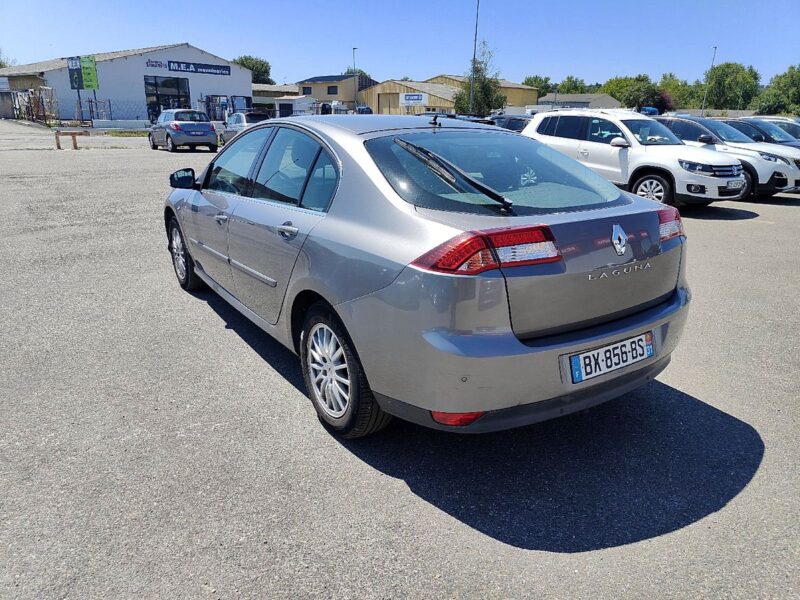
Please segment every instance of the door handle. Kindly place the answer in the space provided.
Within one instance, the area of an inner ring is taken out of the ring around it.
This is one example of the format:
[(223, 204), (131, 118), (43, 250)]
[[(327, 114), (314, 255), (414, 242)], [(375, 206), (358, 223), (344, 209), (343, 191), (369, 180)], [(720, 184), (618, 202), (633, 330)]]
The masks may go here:
[(214, 219), (220, 224), (222, 224), (228, 221), (229, 218), (227, 214), (221, 213), (216, 215), (215, 214)]
[(586, 150), (580, 150), (579, 153), (584, 156), (588, 156), (589, 154), (590, 153)]
[(288, 239), (297, 235), (300, 230), (296, 227), (292, 226), (291, 221), (287, 221), (281, 225), (276, 227), (276, 231), (280, 236)]

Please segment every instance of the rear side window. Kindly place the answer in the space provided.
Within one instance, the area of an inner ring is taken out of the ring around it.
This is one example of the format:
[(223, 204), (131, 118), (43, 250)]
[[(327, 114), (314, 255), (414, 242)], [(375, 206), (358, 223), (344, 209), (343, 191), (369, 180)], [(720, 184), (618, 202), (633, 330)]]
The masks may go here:
[(293, 204), (298, 204), (309, 173), (316, 160), (321, 147), (318, 143), (303, 133), (287, 128), (280, 128), (269, 148), (256, 178), (252, 196), (257, 198)]
[(551, 136), (555, 135), (555, 130), (558, 117), (546, 117), (540, 124), (537, 132), (543, 135), (547, 135)]
[[(385, 136), (367, 141), (366, 148), (395, 191), (406, 201), (417, 206), (445, 211), (508, 216), (500, 210), (501, 205), (486, 196), (468, 180), (473, 179), (492, 188), (513, 202), (513, 214), (518, 216), (583, 210), (628, 203), (616, 187), (579, 163), (530, 138), (508, 133), (485, 131), (438, 131)], [(467, 173), (469, 179), (458, 176), (454, 182), (436, 174), (435, 170), (395, 141), (397, 137), (426, 149), (445, 159)]]
[(555, 130), (555, 136), (558, 137), (572, 139), (583, 139), (582, 131), (585, 118), (574, 116), (560, 116)]
[(337, 171), (331, 159), (327, 153), (323, 151), (320, 154), (312, 170), (302, 196), (301, 206), (308, 209), (318, 211), (325, 211), (330, 201), (336, 187), (337, 179)]
[(233, 194), (242, 195), (246, 194), (249, 181), (248, 175), (255, 160), (272, 131), (272, 127), (254, 130), (239, 137), (219, 155), (213, 164), (208, 181), (207, 189)]

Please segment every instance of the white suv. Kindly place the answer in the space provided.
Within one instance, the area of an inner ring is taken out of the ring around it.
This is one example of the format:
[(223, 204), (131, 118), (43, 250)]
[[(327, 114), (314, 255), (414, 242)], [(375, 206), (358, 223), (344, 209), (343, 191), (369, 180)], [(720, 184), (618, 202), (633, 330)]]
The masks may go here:
[(592, 110), (575, 109), (550, 111), (537, 114), (521, 133), (533, 138), (566, 155), (577, 160), (620, 187), (647, 198), (669, 204), (679, 203), (707, 205), (714, 201), (737, 198), (742, 195), (745, 185), (741, 164), (736, 158), (712, 151), (690, 147), (684, 144), (665, 127), (653, 119), (629, 110)]
[(756, 142), (724, 122), (712, 119), (681, 115), (657, 117), (657, 120), (666, 126), (685, 143), (701, 149), (708, 149), (736, 157), (742, 164), (747, 182), (744, 196), (756, 195), (769, 196), (782, 192), (791, 192), (800, 188), (800, 150), (789, 146)]

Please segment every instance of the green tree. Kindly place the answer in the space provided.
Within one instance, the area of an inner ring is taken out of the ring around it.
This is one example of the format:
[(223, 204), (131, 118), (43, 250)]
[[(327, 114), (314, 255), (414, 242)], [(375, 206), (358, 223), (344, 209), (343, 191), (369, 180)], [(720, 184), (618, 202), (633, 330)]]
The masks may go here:
[(271, 84), (275, 83), (271, 76), (271, 65), (267, 60), (250, 55), (243, 55), (233, 59), (233, 62), (251, 71), (252, 73), (252, 83)]
[(357, 73), (359, 76), (363, 76), (371, 79), (370, 74), (360, 68), (354, 70), (353, 67), (349, 67), (341, 74), (346, 75), (352, 76)]
[(557, 86), (558, 93), (562, 94), (577, 93), (587, 93), (587, 86), (584, 80), (571, 75), (569, 75), (560, 83)]
[(552, 89), (553, 85), (549, 77), (536, 75), (532, 75), (526, 77), (522, 82), (523, 85), (538, 88), (538, 96), (542, 97), (548, 94)]
[(400, 81), (412, 81), (412, 80), (409, 76), (405, 76), (401, 78)]
[(3, 53), (2, 49), (0, 49), (0, 68), (4, 68), (7, 67), (12, 66), (16, 63), (14, 61), (8, 57)]
[[(489, 114), (492, 110), (504, 107), (506, 102), (506, 96), (502, 94), (499, 79), (499, 73), (493, 68), (493, 53), (484, 39), (481, 44), (471, 70), (466, 74), (467, 78), (454, 96), (455, 113), (470, 113), (484, 115)], [(474, 96), (472, 108), (470, 111), (470, 90), (472, 71), (474, 71), (474, 80), (473, 84)]]
[(784, 73), (774, 76), (765, 91), (752, 103), (752, 107), (760, 114), (779, 113), (791, 113), (800, 114), (800, 65), (792, 65)]
[(610, 79), (602, 86), (601, 91), (610, 95), (618, 100), (624, 106), (630, 108), (648, 106), (654, 106), (665, 103), (666, 99), (660, 98), (658, 89), (647, 74), (641, 74), (631, 77), (617, 77)]
[(761, 115), (778, 114), (793, 112), (787, 96), (774, 86), (770, 86), (752, 101), (749, 107), (757, 113)]
[(685, 80), (681, 80), (673, 73), (669, 72), (663, 74), (657, 85), (659, 90), (669, 96), (675, 108), (694, 108), (693, 103), (693, 87)]
[(706, 107), (716, 109), (745, 109), (759, 93), (760, 75), (752, 66), (746, 67), (740, 63), (726, 62), (715, 66), (706, 72), (705, 77), (708, 87)]

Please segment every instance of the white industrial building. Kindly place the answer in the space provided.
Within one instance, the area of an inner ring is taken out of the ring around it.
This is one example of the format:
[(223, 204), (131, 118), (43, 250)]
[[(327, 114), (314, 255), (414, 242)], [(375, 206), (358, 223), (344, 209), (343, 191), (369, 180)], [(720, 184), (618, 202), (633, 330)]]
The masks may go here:
[(28, 90), (43, 86), (53, 88), (58, 105), (58, 116), (65, 121), (80, 118), (93, 120), (95, 126), (121, 125), (132, 126), (148, 123), (166, 108), (200, 108), (209, 112), (212, 119), (223, 119), (227, 108), (250, 106), (252, 99), (252, 75), (250, 70), (185, 43), (94, 54), (97, 78), (97, 90), (80, 90), (81, 105), (78, 105), (79, 92), (71, 87), (67, 57), (25, 65), (17, 65), (0, 69), (0, 86), (13, 90)]

